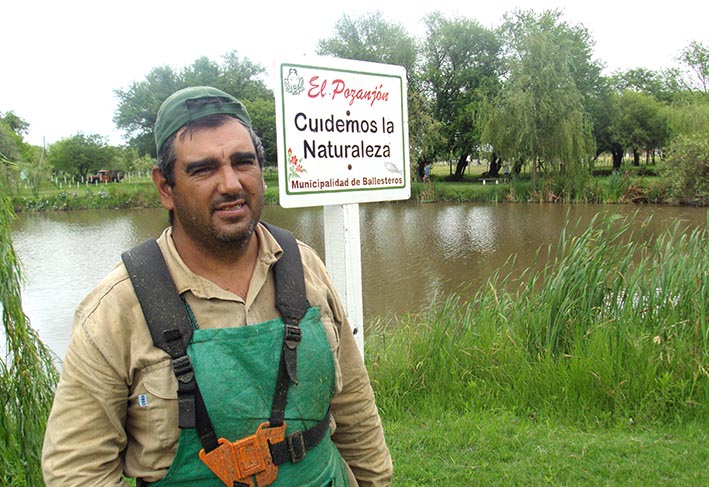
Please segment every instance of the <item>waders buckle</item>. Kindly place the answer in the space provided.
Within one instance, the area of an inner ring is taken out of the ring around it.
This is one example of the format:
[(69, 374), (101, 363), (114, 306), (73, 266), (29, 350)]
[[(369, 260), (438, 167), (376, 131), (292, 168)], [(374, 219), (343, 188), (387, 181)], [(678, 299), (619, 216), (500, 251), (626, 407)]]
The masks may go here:
[(233, 442), (222, 438), (218, 439), (219, 447), (207, 453), (203, 448), (199, 453), (199, 457), (220, 480), (228, 487), (232, 487), (236, 485), (252, 487), (264, 487), (274, 482), (278, 473), (278, 466), (273, 463), (268, 443), (276, 443), (284, 441), (286, 424), (271, 428), (269, 422), (263, 422), (254, 434)]

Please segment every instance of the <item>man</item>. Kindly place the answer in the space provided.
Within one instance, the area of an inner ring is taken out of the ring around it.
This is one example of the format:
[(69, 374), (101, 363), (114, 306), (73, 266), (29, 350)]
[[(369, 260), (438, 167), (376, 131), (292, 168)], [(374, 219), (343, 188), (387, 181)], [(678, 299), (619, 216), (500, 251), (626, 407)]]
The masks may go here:
[[(369, 379), (340, 303), (325, 268), (313, 250), (301, 242), (286, 244), (279, 229), (268, 229), (259, 221), (264, 204), (263, 151), (243, 104), (230, 95), (210, 87), (195, 87), (177, 91), (162, 104), (154, 129), (159, 161), (151, 174), (164, 208), (169, 211), (171, 224), (156, 241), (171, 278), (179, 294), (178, 306), (167, 306), (167, 300), (139, 298), (163, 284), (149, 284), (158, 272), (143, 272), (135, 262), (136, 249), (123, 255), (132, 272), (120, 264), (79, 305), (44, 441), (43, 470), (47, 485), (123, 485), (123, 475), (151, 485), (246, 486), (387, 486), (391, 483), (392, 467)], [(174, 339), (173, 328), (162, 334), (179, 345), (187, 335), (189, 346), (180, 350), (160, 345), (160, 334), (146, 324), (146, 316), (168, 316), (177, 309), (189, 319), (190, 330)], [(293, 326), (276, 303), (279, 297), (293, 294), (285, 282), (302, 271), (307, 308)], [(297, 272), (274, 271), (296, 254)]]

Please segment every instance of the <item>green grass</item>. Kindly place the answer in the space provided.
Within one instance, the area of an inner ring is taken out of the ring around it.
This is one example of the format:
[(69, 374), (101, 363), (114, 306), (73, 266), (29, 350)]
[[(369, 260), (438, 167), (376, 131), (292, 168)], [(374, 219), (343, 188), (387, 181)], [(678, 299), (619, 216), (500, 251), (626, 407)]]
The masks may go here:
[(595, 429), (584, 429), (558, 421), (534, 419), (496, 410), (459, 412), (442, 410), (436, 415), (411, 414), (395, 420), (385, 420), (384, 425), (394, 464), (394, 487), (417, 487), (426, 485), (506, 487), (513, 486), (626, 486), (630, 487), (703, 485), (706, 480), (706, 467), (709, 462), (709, 434), (705, 425), (697, 424), (651, 428), (631, 426)]
[[(76, 184), (61, 184), (61, 188), (57, 185), (46, 184), (35, 194), (27, 188), (12, 195), (12, 207), (18, 211), (56, 211), (86, 209), (107, 209), (160, 207), (160, 201), (152, 181), (147, 175), (140, 178), (132, 178), (119, 183), (97, 184), (80, 184), (77, 188)], [(278, 204), (278, 180), (275, 172), (267, 170), (264, 175), (267, 186), (265, 200), (267, 204)]]

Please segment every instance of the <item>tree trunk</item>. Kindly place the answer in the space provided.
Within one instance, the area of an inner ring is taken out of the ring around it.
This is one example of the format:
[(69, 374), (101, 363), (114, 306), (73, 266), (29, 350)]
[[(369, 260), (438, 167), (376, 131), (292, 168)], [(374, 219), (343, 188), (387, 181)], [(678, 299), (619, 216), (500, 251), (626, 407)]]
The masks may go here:
[(424, 172), (425, 161), (423, 158), (419, 158), (417, 162), (417, 176), (418, 181), (422, 181), (423, 180)]
[(640, 162), (639, 163), (640, 157), (640, 153), (637, 149), (633, 149), (633, 165), (635, 166), (639, 166)]
[(524, 165), (524, 160), (520, 159), (519, 159), (514, 163), (513, 168), (513, 173), (517, 175), (519, 175)]
[(462, 154), (459, 158), (457, 164), (455, 174), (453, 179), (457, 181), (462, 181), (464, 173), (468, 165), (467, 154)]
[(493, 178), (497, 178), (499, 176), (499, 172), (501, 168), (501, 159), (495, 155), (493, 151), (489, 168), (489, 177)]
[(613, 146), (611, 150), (613, 162), (613, 169), (618, 170), (621, 168), (623, 160), (624, 152), (621, 146)]

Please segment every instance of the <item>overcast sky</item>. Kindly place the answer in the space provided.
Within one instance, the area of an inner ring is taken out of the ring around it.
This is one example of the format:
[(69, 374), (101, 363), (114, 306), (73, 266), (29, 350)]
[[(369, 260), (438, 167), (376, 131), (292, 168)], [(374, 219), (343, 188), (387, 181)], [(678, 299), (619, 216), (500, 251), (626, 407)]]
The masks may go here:
[(30, 123), (29, 142), (36, 145), (49, 144), (80, 132), (106, 136), (113, 145), (124, 142), (112, 121), (117, 104), (112, 90), (127, 88), (132, 82), (142, 80), (154, 66), (169, 65), (178, 70), (204, 55), (219, 63), (223, 54), (235, 49), (241, 57), (261, 64), (271, 72), (275, 58), (289, 60), (304, 55), (313, 55), (318, 40), (332, 36), (336, 22), (344, 13), (354, 17), (378, 10), (390, 21), (400, 23), (414, 36), (421, 37), (424, 32), (421, 19), (435, 8), (447, 16), (462, 16), (475, 19), (487, 27), (498, 27), (505, 13), (517, 8), (541, 11), (554, 8), (562, 10), (564, 19), (573, 25), (584, 24), (595, 42), (594, 58), (606, 64), (606, 73), (640, 67), (656, 70), (677, 65), (676, 56), (693, 40), (709, 45), (709, 3), (705, 1), (676, 0), (668, 2), (609, 0), (584, 1), (572, 0), (495, 0), (483, 2), (472, 0), (441, 0), (425, 2), (378, 0), (331, 1), (315, 0), (264, 0), (248, 2), (231, 0), (203, 0), (192, 2), (153, 0), (93, 1), (77, 0), (6, 0), (0, 12), (2, 51), (0, 58), (0, 112), (12, 111)]

